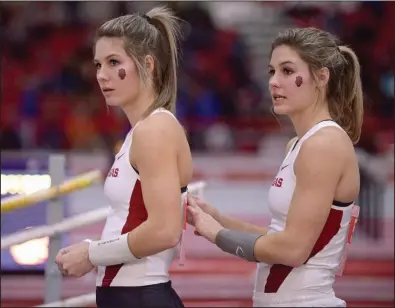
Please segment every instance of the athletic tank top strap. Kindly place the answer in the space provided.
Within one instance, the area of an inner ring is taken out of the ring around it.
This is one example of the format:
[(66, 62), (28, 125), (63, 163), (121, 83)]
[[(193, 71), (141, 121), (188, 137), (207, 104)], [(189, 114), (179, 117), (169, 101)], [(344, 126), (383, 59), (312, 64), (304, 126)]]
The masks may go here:
[[(324, 127), (330, 127), (328, 126), (337, 127), (340, 129), (345, 133), (346, 133), (341, 126), (336, 123), (335, 121), (331, 120), (323, 120), (315, 125), (301, 138), (296, 140), (291, 147), (284, 161), (287, 161), (287, 158), (292, 154), (291, 160), (290, 163), (292, 165), (291, 169), (293, 170), (293, 165), (295, 161), (300, 149), (303, 142), (313, 135), (318, 131)], [(336, 206), (340, 208), (345, 208), (353, 204), (354, 202), (355, 201), (349, 202), (342, 202), (334, 200), (332, 204), (332, 205)]]
[(300, 140), (299, 144), (303, 142), (310, 137), (316, 133), (316, 132), (325, 127), (332, 126), (334, 126), (339, 128), (342, 130), (343, 130), (335, 121), (331, 120), (324, 120), (314, 125)]
[(175, 115), (170, 111), (162, 107), (160, 108), (158, 108), (153, 111), (149, 116), (153, 115), (153, 114), (162, 112), (166, 113), (170, 115), (176, 120), (178, 121)]
[(332, 126), (332, 127), (336, 127), (345, 132), (341, 126), (334, 121), (332, 120), (324, 120), (316, 124), (305, 133), (302, 138), (298, 139), (291, 148), (291, 152), (299, 152), (300, 148), (304, 141), (305, 141), (313, 135), (322, 128)]
[(299, 141), (299, 139), (295, 139), (295, 140), (291, 145), (285, 157), (284, 161), (287, 160), (287, 159), (290, 155), (298, 143)]
[(125, 139), (125, 144), (130, 147), (132, 141), (132, 137), (134, 129), (143, 121), (147, 118), (151, 116), (156, 113), (162, 112), (166, 113), (170, 115), (178, 122), (177, 118), (176, 117), (173, 113), (166, 109), (161, 107), (154, 110), (146, 117), (145, 118), (138, 121), (131, 129)]
[(144, 119), (140, 120), (134, 125), (129, 133), (131, 135), (133, 134), (133, 130), (143, 121), (147, 118), (153, 115), (154, 114), (162, 112), (169, 114), (171, 116), (178, 122), (177, 118), (176, 117), (172, 112), (166, 109), (161, 107), (154, 110), (146, 117)]
[[(163, 112), (168, 114), (171, 116), (178, 122), (177, 118), (176, 117), (173, 113), (168, 110), (164, 108), (157, 108), (145, 118), (145, 119), (154, 114), (157, 113)], [(130, 147), (132, 141), (132, 137), (133, 131), (142, 120), (139, 120), (135, 125), (130, 131), (127, 136), (125, 140), (125, 144)], [(181, 193), (183, 193), (187, 192), (187, 186), (181, 188)], [(132, 164), (131, 166), (138, 176), (139, 176), (139, 172)]]

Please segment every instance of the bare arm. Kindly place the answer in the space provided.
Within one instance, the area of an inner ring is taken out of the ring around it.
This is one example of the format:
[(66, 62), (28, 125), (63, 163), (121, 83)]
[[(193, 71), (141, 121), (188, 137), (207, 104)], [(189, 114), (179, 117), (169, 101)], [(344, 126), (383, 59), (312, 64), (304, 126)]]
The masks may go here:
[(224, 227), (233, 230), (246, 232), (259, 235), (266, 235), (268, 228), (266, 227), (255, 225), (251, 223), (237, 219), (227, 216), (221, 215), (220, 220), (216, 220)]
[(139, 172), (144, 203), (147, 211), (148, 217), (146, 221), (129, 233), (128, 240), (129, 249), (135, 256), (140, 258), (155, 254), (175, 246), (179, 240), (182, 229), (182, 222), (181, 195), (177, 159), (177, 148), (180, 128), (177, 122), (166, 114), (158, 114), (148, 118), (135, 129), (133, 137), (133, 155), (134, 161)]
[[(211, 216), (224, 227), (228, 229), (240, 231), (261, 235), (267, 234), (267, 228), (249, 223), (242, 220), (233, 218), (229, 216), (222, 215), (219, 210), (204, 201), (198, 199), (193, 197), (189, 196), (188, 201), (189, 199), (189, 204), (196, 203), (196, 205), (200, 207), (203, 211)], [(188, 222), (193, 224), (192, 216), (188, 216)]]
[(258, 261), (273, 264), (282, 264), (295, 267), (299, 266), (307, 260), (324, 226), (329, 214), (337, 185), (341, 177), (342, 173), (344, 158), (341, 147), (329, 145), (334, 142), (339, 145), (338, 139), (336, 134), (324, 134), (324, 132), (319, 132), (304, 142), (294, 166), (297, 180), (295, 189), (287, 219), (286, 227), (284, 231), (270, 234), (259, 238), (255, 244), (254, 253), (255, 257)]
[[(266, 235), (268, 229), (267, 227), (259, 226), (254, 224), (230, 217), (231, 216), (222, 215), (217, 209), (213, 208), (209, 210), (210, 214), (224, 227), (231, 230), (241, 231), (261, 235)], [(287, 144), (285, 154), (287, 154), (294, 143), (297, 139), (297, 137), (293, 137)], [(201, 204), (204, 202), (197, 202), (202, 209), (206, 212), (205, 208)]]

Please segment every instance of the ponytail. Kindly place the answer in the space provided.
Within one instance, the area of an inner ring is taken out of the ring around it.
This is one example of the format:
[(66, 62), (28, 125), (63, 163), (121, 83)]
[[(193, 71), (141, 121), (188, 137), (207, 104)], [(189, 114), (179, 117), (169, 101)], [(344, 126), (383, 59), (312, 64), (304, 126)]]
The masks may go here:
[(331, 114), (348, 134), (353, 143), (355, 144), (359, 141), (361, 133), (363, 118), (363, 98), (362, 85), (360, 75), (360, 65), (357, 57), (353, 50), (345, 46), (339, 46), (340, 54), (342, 58), (342, 73), (341, 73), (338, 85), (336, 101), (329, 104), (329, 110)]
[(177, 75), (178, 53), (177, 47), (180, 35), (180, 29), (179, 18), (176, 17), (171, 10), (165, 7), (155, 7), (148, 12), (144, 16), (150, 24), (154, 26), (159, 32), (160, 37), (158, 41), (155, 63), (155, 68), (153, 76), (153, 82), (157, 93), (157, 97), (155, 101), (146, 111), (144, 116), (148, 115), (154, 110), (161, 107), (175, 113), (177, 96)]

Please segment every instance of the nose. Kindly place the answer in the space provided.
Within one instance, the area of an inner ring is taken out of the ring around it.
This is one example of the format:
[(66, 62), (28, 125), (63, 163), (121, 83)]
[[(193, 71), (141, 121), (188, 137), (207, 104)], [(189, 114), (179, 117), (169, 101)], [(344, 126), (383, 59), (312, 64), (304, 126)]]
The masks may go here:
[(98, 82), (102, 82), (110, 80), (109, 79), (109, 75), (103, 67), (102, 65), (102, 67), (98, 69), (96, 74)]
[(277, 79), (276, 75), (274, 75), (270, 77), (269, 82), (269, 88), (270, 90), (275, 88), (279, 88), (280, 85), (279, 84), (278, 77)]

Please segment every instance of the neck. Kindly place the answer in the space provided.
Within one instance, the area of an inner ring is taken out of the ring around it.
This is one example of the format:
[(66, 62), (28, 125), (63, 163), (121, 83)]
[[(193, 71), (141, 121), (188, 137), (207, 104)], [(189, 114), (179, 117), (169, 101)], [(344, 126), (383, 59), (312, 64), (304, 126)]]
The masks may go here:
[(296, 132), (298, 139), (302, 138), (312, 127), (321, 121), (331, 119), (331, 117), (328, 108), (319, 108), (316, 106), (311, 106), (313, 107), (291, 116), (290, 117)]
[(135, 101), (128, 104), (125, 104), (122, 108), (126, 115), (128, 119), (131, 126), (134, 127), (141, 118), (144, 113), (154, 101), (156, 99), (155, 98), (154, 94), (149, 91), (143, 91), (138, 97)]

